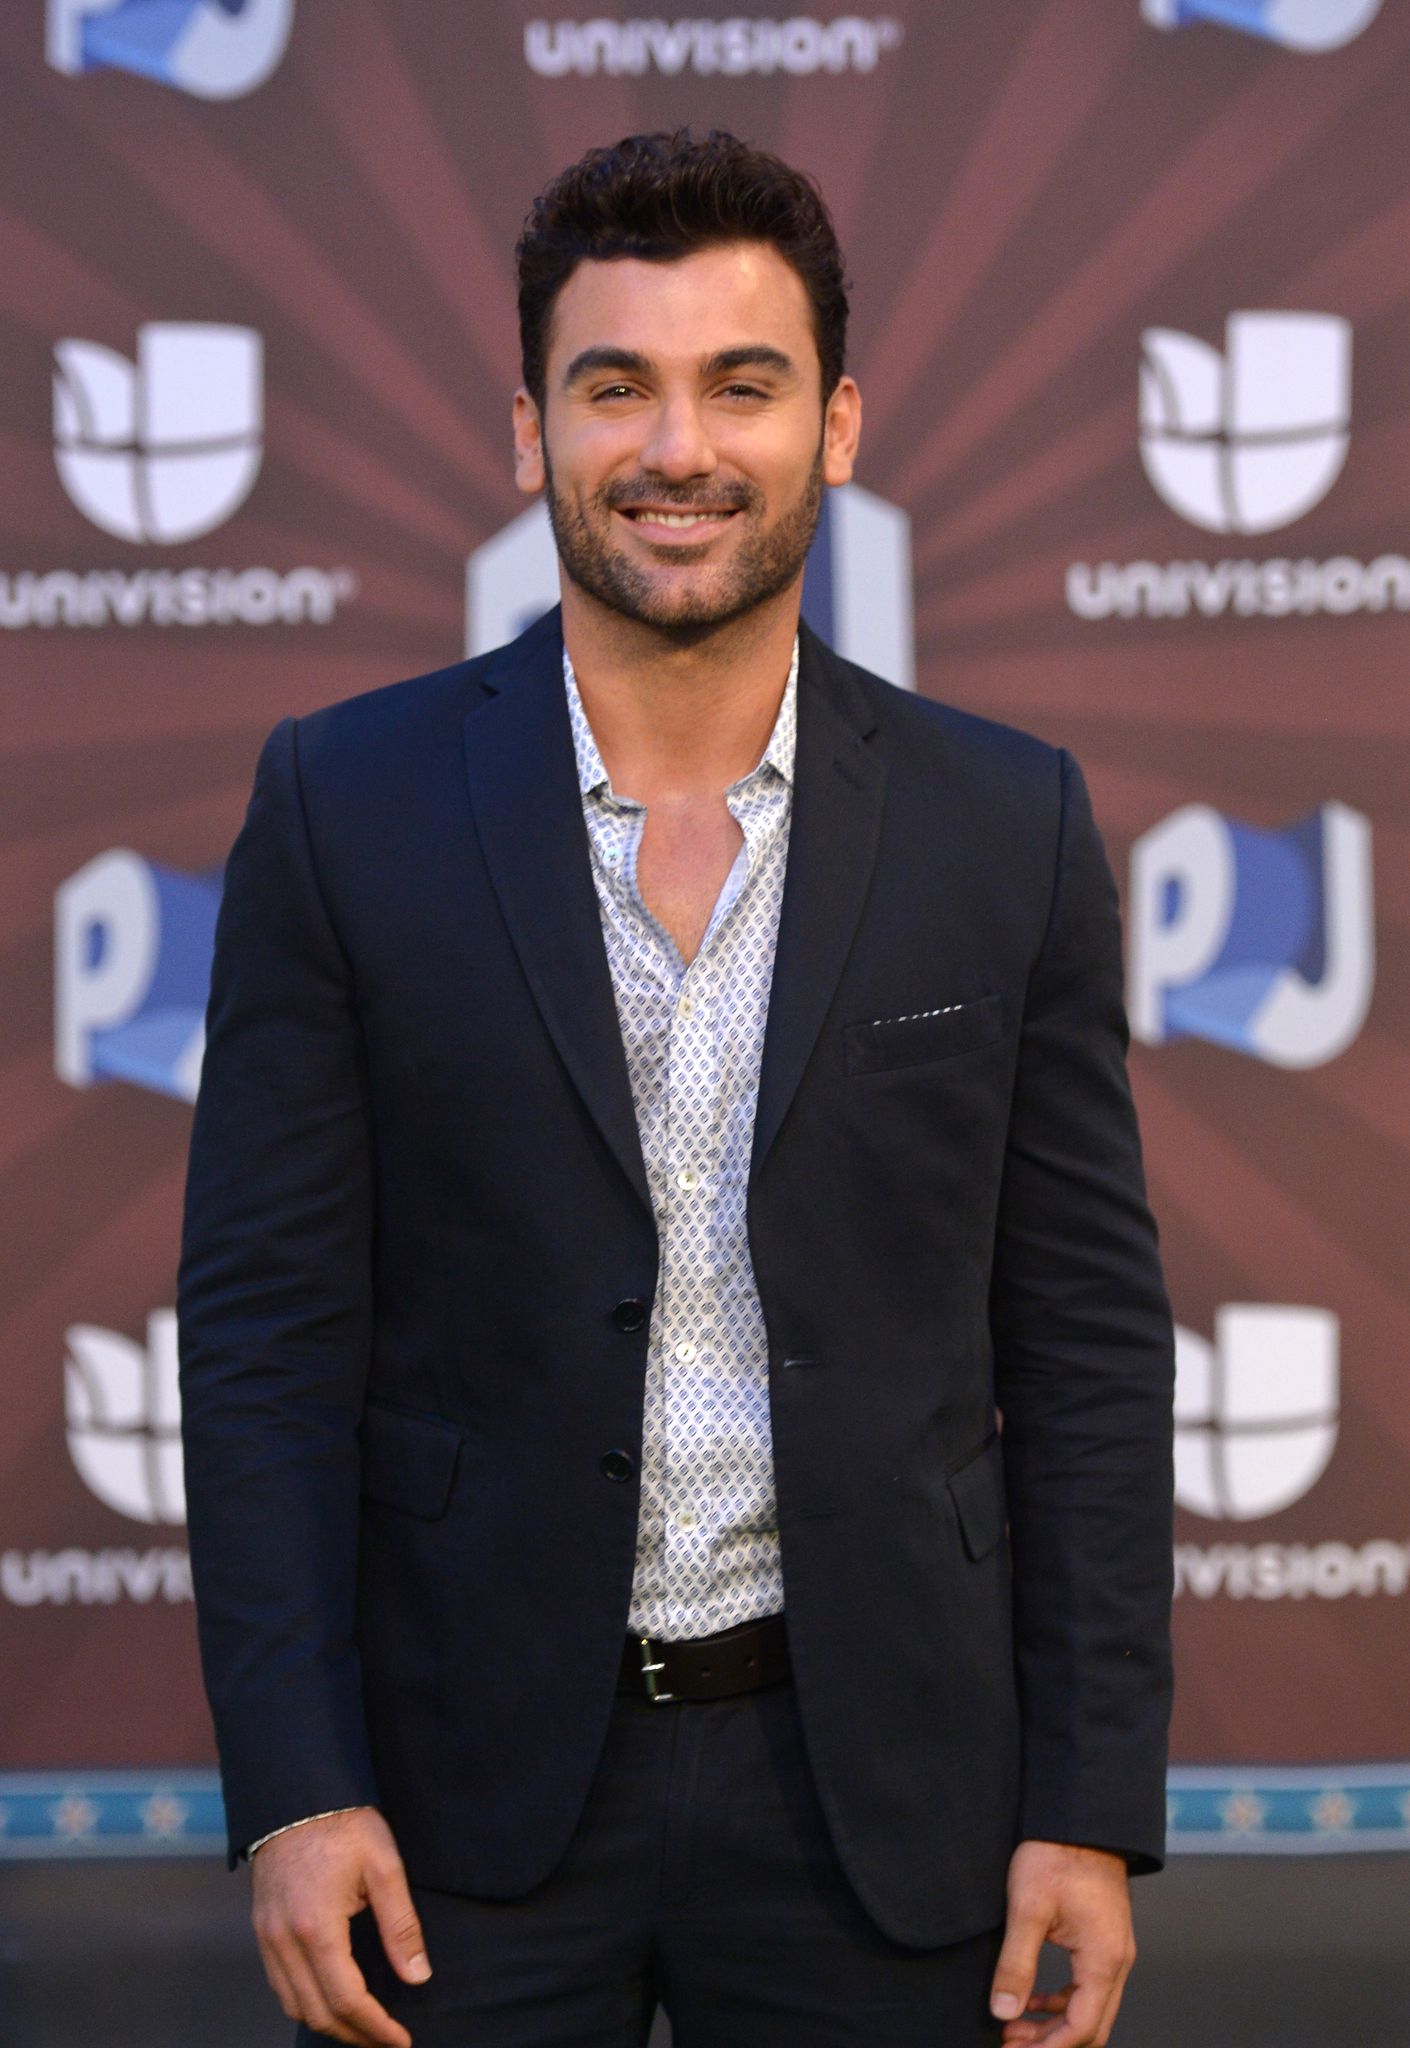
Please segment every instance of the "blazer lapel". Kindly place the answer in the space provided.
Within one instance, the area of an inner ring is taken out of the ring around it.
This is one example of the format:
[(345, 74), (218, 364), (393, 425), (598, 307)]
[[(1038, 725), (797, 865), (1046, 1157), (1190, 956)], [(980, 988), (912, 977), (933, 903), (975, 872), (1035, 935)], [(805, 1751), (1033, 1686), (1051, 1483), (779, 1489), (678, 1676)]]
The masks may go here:
[(885, 768), (866, 741), (876, 722), (861, 691), (848, 680), (844, 664), (805, 625), (801, 625), (797, 744), (787, 864), (755, 1119), (751, 1179), (758, 1174), (794, 1096), (840, 978), (866, 896), (876, 856), (885, 780)]
[(466, 767), (480, 844), (520, 963), (565, 1066), (640, 1199), (651, 1207), (594, 883), (563, 682), (560, 614), (555, 610), (490, 663), (479, 679), (482, 695), (463, 721)]

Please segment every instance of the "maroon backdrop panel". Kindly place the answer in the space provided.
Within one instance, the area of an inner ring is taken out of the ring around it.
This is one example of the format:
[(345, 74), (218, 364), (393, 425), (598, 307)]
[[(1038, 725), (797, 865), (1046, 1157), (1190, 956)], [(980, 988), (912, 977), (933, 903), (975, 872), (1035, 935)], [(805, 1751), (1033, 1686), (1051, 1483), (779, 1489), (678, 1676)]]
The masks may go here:
[(508, 403), (518, 375), (510, 251), (531, 194), (586, 146), (646, 127), (726, 125), (817, 173), (848, 251), (865, 430), (859, 482), (910, 519), (917, 688), (1063, 742), (1083, 761), (1128, 909), (1137, 1090), (1182, 1346), (1177, 1757), (1203, 1763), (1383, 1760), (1409, 1751), (1410, 1297), (1403, 1220), (1410, 1125), (1410, 756), (1405, 672), (1410, 581), (1410, 144), (1410, 15), (1389, 5), (1323, 48), (1296, 49), (1158, 0), (898, 5), (882, 17), (541, 17), (522, 4), (296, 0), (260, 78), (216, 93), (184, 55), (68, 9), (18, 0), (0, 17), (0, 661), (4, 661), (0, 1244), (0, 1770), (208, 1761), (173, 1453), (170, 1314), (193, 1075), (191, 992), (220, 864), (240, 821), (260, 740), (279, 717), (454, 659), (464, 650), (466, 561), (525, 509), (510, 480)]

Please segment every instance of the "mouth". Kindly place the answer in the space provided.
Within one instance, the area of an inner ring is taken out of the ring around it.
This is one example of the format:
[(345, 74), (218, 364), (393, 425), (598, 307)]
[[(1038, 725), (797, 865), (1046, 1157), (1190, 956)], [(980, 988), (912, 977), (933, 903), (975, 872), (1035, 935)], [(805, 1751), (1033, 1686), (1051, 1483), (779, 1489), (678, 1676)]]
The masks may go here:
[(680, 509), (661, 506), (639, 505), (615, 508), (643, 537), (670, 545), (686, 541), (702, 542), (710, 538), (736, 516), (736, 508), (717, 508), (695, 507)]

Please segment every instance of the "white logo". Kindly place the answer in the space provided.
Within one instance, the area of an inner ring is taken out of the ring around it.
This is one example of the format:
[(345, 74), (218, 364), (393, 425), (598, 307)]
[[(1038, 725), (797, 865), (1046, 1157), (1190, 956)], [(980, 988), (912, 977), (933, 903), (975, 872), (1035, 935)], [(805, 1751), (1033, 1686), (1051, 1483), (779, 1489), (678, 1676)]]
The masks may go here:
[(528, 68), (544, 77), (611, 75), (641, 76), (651, 69), (673, 77), (689, 69), (699, 75), (802, 74), (874, 71), (882, 53), (899, 47), (903, 34), (902, 24), (890, 16), (871, 20), (851, 14), (828, 22), (796, 15), (784, 19), (732, 17), (724, 19), (592, 19), (584, 22), (532, 20), (525, 25), (524, 48)]
[(1177, 1329), (1177, 1373), (1175, 1399), (1175, 1498), (1180, 1505), (1205, 1517), (1244, 1520), (1270, 1515), (1303, 1497), (1325, 1471), (1337, 1439), (1339, 1323), (1334, 1313), (1316, 1308), (1234, 1303), (1217, 1311), (1213, 1345), (1186, 1329)]
[(1148, 477), (1167, 504), (1185, 519), (1216, 532), (1260, 533), (1289, 524), (1322, 500), (1343, 467), (1349, 441), (1351, 332), (1348, 322), (1334, 315), (1280, 312), (1235, 312), (1228, 317), (1225, 354), (1190, 335), (1162, 328), (1146, 330), (1140, 385), (1141, 454)]
[(175, 1310), (163, 1309), (149, 1315), (147, 1348), (115, 1332), (82, 1323), (66, 1332), (68, 1350), (65, 1371), (67, 1437), (72, 1462), (91, 1491), (111, 1509), (138, 1522), (181, 1524), (186, 1518), (180, 1430), (177, 1325)]
[(291, 31), (294, 0), (48, 0), (47, 51), (49, 64), (69, 75), (116, 67), (209, 99), (227, 99), (245, 95), (266, 80), (281, 60)]
[(1381, 0), (1142, 0), (1142, 14), (1149, 23), (1163, 29), (1175, 29), (1205, 19), (1303, 52), (1322, 52), (1339, 47), (1359, 36), (1380, 11)]
[(132, 542), (179, 543), (208, 532), (230, 517), (247, 497), (259, 472), (262, 452), (262, 348), (260, 336), (250, 328), (211, 324), (149, 323), (139, 328), (136, 364), (100, 344), (70, 338), (57, 343), (54, 388), (55, 460), (61, 480), (76, 507), (104, 531)]

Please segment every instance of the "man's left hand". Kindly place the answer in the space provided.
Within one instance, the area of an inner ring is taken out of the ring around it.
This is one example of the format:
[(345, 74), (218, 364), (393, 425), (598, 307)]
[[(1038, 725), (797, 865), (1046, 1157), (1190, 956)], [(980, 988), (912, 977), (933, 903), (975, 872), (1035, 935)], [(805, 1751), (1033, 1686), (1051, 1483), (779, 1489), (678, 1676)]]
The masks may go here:
[[(1031, 1840), (1020, 1843), (1009, 1864), (1006, 1932), (993, 1983), (990, 2009), (1004, 2022), (1004, 2048), (1106, 2048), (1135, 1953), (1126, 1864), (1121, 1856), (1093, 1848)], [(1072, 1979), (1062, 1991), (1034, 1996), (1033, 1988), (1040, 1952), (1045, 1939), (1070, 1951)]]

